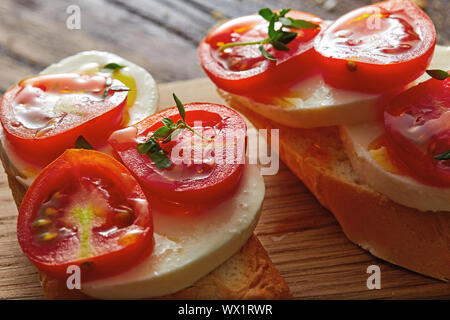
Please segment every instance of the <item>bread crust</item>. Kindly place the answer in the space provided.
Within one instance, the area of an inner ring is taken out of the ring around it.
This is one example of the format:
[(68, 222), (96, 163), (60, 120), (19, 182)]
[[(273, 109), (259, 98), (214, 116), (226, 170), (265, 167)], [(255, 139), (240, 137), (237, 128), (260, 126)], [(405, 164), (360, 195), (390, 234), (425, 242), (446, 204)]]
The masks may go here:
[[(232, 257), (209, 274), (196, 282), (191, 286), (173, 294), (155, 298), (155, 299), (174, 300), (243, 300), (254, 299), (258, 300), (273, 299), (292, 299), (292, 296), (284, 280), (280, 275), (268, 256), (265, 250), (255, 235), (253, 235), (244, 246)], [(57, 280), (40, 273), (40, 280), (46, 299), (92, 299), (79, 290), (68, 290), (64, 281)]]
[(351, 241), (369, 251), (375, 256), (394, 264), (431, 277), (446, 281), (450, 280), (450, 212), (424, 212), (398, 204), (359, 181), (357, 175), (352, 169), (339, 136), (339, 131), (337, 127), (306, 129), (291, 128), (278, 124), (259, 115), (251, 110), (252, 106), (240, 104), (233, 96), (219, 89), (220, 95), (233, 107), (243, 114), (258, 128), (271, 129), (279, 129), (279, 151), (280, 157), (296, 176), (301, 179), (322, 205), (332, 212)]
[[(269, 299), (292, 299), (292, 295), (286, 283), (276, 268), (262, 245), (254, 234), (245, 245), (229, 259), (206, 276), (196, 282), (191, 286), (172, 294), (156, 298), (156, 299), (179, 300), (177, 299), (191, 300), (204, 299), (202, 300), (225, 299), (229, 300), (248, 299), (264, 300)], [(69, 290), (65, 282), (50, 277), (40, 272), (39, 277), (46, 299), (93, 299), (79, 290)], [(8, 169), (12, 166), (3, 163), (9, 185), (18, 210), (26, 192), (25, 188)]]

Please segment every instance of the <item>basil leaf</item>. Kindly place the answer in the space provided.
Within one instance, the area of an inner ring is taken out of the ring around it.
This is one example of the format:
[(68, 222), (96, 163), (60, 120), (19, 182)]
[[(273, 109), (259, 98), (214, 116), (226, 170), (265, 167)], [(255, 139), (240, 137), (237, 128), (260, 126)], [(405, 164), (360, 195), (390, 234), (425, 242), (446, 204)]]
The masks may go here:
[(157, 168), (161, 169), (170, 167), (173, 164), (167, 156), (165, 151), (161, 148), (158, 142), (152, 137), (145, 143), (141, 143), (137, 145), (137, 149), (140, 154), (147, 154), (149, 157), (155, 164)]
[(179, 129), (176, 129), (168, 136), (167, 137), (162, 143), (166, 143), (169, 142), (173, 139), (180, 134), (183, 129), (181, 128), (177, 128)]
[(260, 51), (265, 58), (272, 61), (276, 61), (276, 58), (272, 56), (269, 52), (267, 52), (263, 45), (260, 45), (259, 48)]
[(149, 139), (147, 142), (143, 143), (139, 143), (136, 147), (139, 153), (141, 154), (145, 154), (150, 151), (151, 148), (156, 144), (157, 144), (156, 140), (152, 139)]
[(297, 36), (297, 33), (295, 32), (283, 32), (281, 37), (279, 37), (278, 41), (284, 44), (287, 44), (294, 40)]
[(185, 111), (184, 107), (182, 103), (175, 94), (176, 93), (173, 93), (173, 97), (175, 101), (179, 112), (183, 120), (184, 122), (185, 120)]
[(276, 33), (275, 28), (276, 16), (273, 16), (270, 21), (268, 29), (268, 35), (271, 40), (277, 36), (277, 31)]
[(287, 9), (282, 9), (279, 14), (280, 17), (284, 17), (287, 13), (291, 11), (291, 9), (289, 8), (285, 8)]
[(80, 135), (76, 140), (75, 143), (75, 147), (76, 149), (80, 149), (93, 150), (93, 148), (84, 137)]
[(120, 65), (116, 63), (109, 63), (104, 66), (103, 67), (100, 71), (105, 72), (115, 72), (113, 71), (119, 70), (126, 67), (127, 66)]
[(434, 156), (435, 159), (440, 160), (449, 160), (450, 158), (450, 150), (449, 150), (447, 151), (446, 151), (440, 154)]
[(171, 132), (171, 130), (169, 127), (163, 126), (162, 126), (155, 131), (152, 136), (155, 139), (164, 139), (168, 137), (166, 136), (169, 136)]
[(168, 118), (163, 118), (161, 121), (165, 126), (171, 128), (173, 124), (174, 124), (172, 119)]
[(267, 8), (264, 8), (259, 11), (259, 15), (263, 17), (265, 20), (270, 21), (275, 14), (273, 13), (271, 9)]
[(168, 158), (164, 150), (160, 148), (160, 149), (154, 152), (149, 152), (148, 155), (150, 158), (155, 164), (158, 169), (160, 169), (169, 168), (172, 164), (171, 160)]
[(313, 30), (319, 27), (315, 24), (305, 20), (288, 18), (291, 22), (290, 28), (299, 29), (308, 29)]
[(283, 51), (288, 51), (291, 49), (283, 43), (279, 41), (274, 41), (270, 43), (272, 44), (272, 45), (276, 50)]
[(426, 70), (426, 73), (432, 77), (438, 80), (444, 80), (449, 77), (449, 75), (447, 71), (436, 69), (432, 69), (434, 70)]

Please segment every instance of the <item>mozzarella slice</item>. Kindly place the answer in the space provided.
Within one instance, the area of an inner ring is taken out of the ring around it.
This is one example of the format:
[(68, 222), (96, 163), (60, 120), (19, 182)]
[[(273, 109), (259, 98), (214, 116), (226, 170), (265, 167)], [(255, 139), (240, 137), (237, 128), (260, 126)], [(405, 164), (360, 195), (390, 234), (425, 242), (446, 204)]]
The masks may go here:
[(395, 172), (387, 159), (383, 157), (383, 149), (376, 152), (369, 152), (369, 145), (385, 132), (382, 122), (371, 122), (357, 125), (345, 126), (340, 126), (341, 137), (352, 165), (354, 169), (362, 180), (373, 189), (386, 196), (397, 203), (423, 211), (450, 211), (450, 188), (440, 188), (426, 185), (408, 176), (399, 174)]
[(106, 299), (136, 299), (156, 297), (173, 293), (188, 287), (223, 263), (238, 251), (251, 236), (257, 223), (260, 213), (265, 191), (264, 182), (257, 165), (246, 164), (241, 183), (233, 196), (212, 209), (200, 214), (180, 215), (170, 215), (160, 212), (153, 212), (155, 236), (155, 245), (153, 253), (144, 261), (130, 270), (117, 276), (88, 283), (82, 285), (82, 291), (92, 297)]
[(135, 80), (136, 86), (136, 98), (133, 106), (129, 109), (130, 119), (128, 125), (136, 123), (148, 116), (156, 112), (158, 101), (158, 92), (155, 80), (145, 69), (117, 55), (108, 52), (96, 51), (85, 51), (69, 57), (49, 66), (40, 73), (44, 74), (67, 73), (75, 72), (76, 73), (89, 73), (93, 70), (97, 70), (105, 65), (109, 63), (116, 63), (127, 67), (120, 70), (121, 73), (131, 76)]
[[(426, 185), (417, 181), (411, 177), (399, 174), (384, 155), (385, 150), (373, 151), (369, 151), (369, 144), (384, 133), (384, 127), (382, 121), (376, 121), (355, 125), (346, 125), (340, 127), (341, 137), (352, 165), (355, 170), (364, 182), (375, 190), (385, 195), (392, 200), (400, 204), (423, 211), (450, 211), (450, 188), (439, 188)], [(433, 58), (428, 69), (437, 69), (450, 70), (450, 47), (436, 46)], [(413, 83), (412, 85), (422, 82), (431, 78), (425, 73)]]
[[(119, 72), (133, 78), (136, 85), (136, 97), (133, 105), (129, 107), (128, 111), (129, 117), (128, 125), (138, 122), (157, 111), (158, 97), (158, 92), (156, 83), (151, 75), (143, 68), (123, 58), (111, 53), (99, 51), (85, 51), (69, 57), (49, 66), (40, 73), (44, 74), (65, 73), (93, 73), (97, 72), (100, 68), (109, 63), (116, 63), (126, 67)], [(8, 141), (5, 139), (2, 128), (0, 126), (0, 133), (1, 147), (0, 154), (7, 172), (14, 174), (17, 180), (28, 188), (42, 169), (33, 165), (28, 163), (15, 154)], [(111, 154), (110, 149), (106, 146), (103, 152)]]
[[(371, 121), (380, 120), (382, 115), (381, 108), (383, 99), (381, 95), (368, 94), (338, 89), (328, 86), (324, 81), (321, 75), (316, 75), (292, 86), (288, 96), (274, 97), (271, 103), (263, 103), (249, 97), (244, 96), (232, 95), (233, 99), (240, 104), (247, 106), (255, 112), (286, 126), (297, 128), (308, 128), (346, 124), (355, 124), (367, 121)], [(450, 61), (449, 57), (450, 47), (445, 47), (437, 45), (430, 68), (436, 68), (439, 66), (448, 70)], [(417, 81), (424, 81), (430, 77), (425, 74)]]

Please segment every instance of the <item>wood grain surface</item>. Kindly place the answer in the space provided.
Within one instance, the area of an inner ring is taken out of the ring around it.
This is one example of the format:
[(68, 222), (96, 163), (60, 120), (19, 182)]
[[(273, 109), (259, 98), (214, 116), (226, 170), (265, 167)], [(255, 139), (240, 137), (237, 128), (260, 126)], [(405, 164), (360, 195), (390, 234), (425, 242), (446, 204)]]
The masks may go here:
[[(196, 47), (209, 28), (223, 19), (255, 12), (262, 7), (290, 7), (314, 13), (328, 19), (332, 19), (356, 7), (370, 3), (370, 0), (265, 0), (149, 0), (76, 1), (72, 0), (45, 1), (31, 0), (0, 0), (0, 93), (24, 77), (38, 72), (48, 65), (76, 52), (95, 49), (111, 51), (147, 68), (160, 83), (195, 78), (204, 76), (196, 58)], [(319, 204), (306, 188), (282, 163), (278, 175), (265, 177), (267, 191), (261, 220), (256, 232), (277, 267), (286, 280), (296, 298), (331, 299), (434, 298), (450, 298), (450, 285), (434, 280), (391, 265), (373, 257), (348, 241), (333, 216)], [(35, 270), (21, 252), (16, 239), (16, 224), (17, 212), (3, 173), (0, 177), (0, 299), (30, 299), (43, 298)], [(161, 106), (172, 105), (170, 94), (173, 90), (185, 101), (222, 101), (208, 80), (202, 79), (161, 85)], [(422, 0), (438, 31), (438, 43), (448, 44), (450, 40), (448, 16), (449, 0)], [(366, 286), (366, 268), (373, 264), (379, 265), (382, 271), (381, 290), (368, 290)], [(73, 3), (81, 7), (81, 30), (66, 29), (67, 7)]]

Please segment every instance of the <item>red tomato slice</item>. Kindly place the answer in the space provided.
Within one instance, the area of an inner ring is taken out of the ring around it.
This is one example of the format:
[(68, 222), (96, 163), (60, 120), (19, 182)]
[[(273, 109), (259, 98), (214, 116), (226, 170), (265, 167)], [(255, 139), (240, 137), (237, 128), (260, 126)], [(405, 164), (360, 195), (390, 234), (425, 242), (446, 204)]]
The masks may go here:
[(185, 105), (186, 115), (186, 123), (206, 137), (214, 139), (210, 141), (199, 138), (190, 131), (185, 129), (169, 143), (159, 143), (172, 161), (172, 165), (166, 169), (158, 169), (148, 155), (140, 155), (136, 147), (139, 142), (144, 142), (162, 125), (161, 120), (166, 117), (172, 119), (175, 123), (181, 118), (176, 106), (153, 115), (131, 127), (114, 132), (110, 137), (109, 141), (120, 159), (124, 164), (137, 178), (154, 206), (165, 202), (164, 211), (183, 212), (190, 212), (189, 206), (215, 202), (227, 196), (233, 191), (240, 179), (245, 160), (246, 140), (246, 124), (244, 119), (232, 109), (224, 106), (212, 104), (193, 103)]
[[(276, 62), (264, 58), (256, 45), (230, 47), (222, 51), (218, 49), (221, 45), (232, 42), (258, 41), (267, 38), (268, 22), (258, 15), (252, 15), (230, 20), (211, 32), (199, 45), (198, 54), (201, 65), (212, 81), (220, 88), (236, 94), (253, 93), (260, 91), (273, 90), (281, 85), (306, 76), (314, 70), (316, 65), (313, 44), (315, 36), (319, 33), (320, 28), (313, 30), (303, 30), (291, 29), (299, 34), (289, 45), (290, 51), (280, 51), (268, 46), (266, 50), (276, 58)], [(292, 9), (286, 16), (296, 19), (306, 20), (316, 24), (322, 25), (323, 21), (317, 16)]]
[(81, 276), (83, 281), (105, 277), (118, 273), (134, 265), (149, 254), (153, 247), (153, 226), (151, 212), (145, 196), (138, 183), (123, 165), (108, 155), (96, 151), (69, 149), (43, 170), (30, 187), (23, 200), (19, 211), (17, 232), (20, 246), (26, 255), (38, 269), (51, 276), (60, 279), (67, 278), (66, 268), (71, 265), (78, 265), (81, 269)]
[(357, 9), (346, 14), (338, 19), (316, 38), (315, 49), (318, 53), (318, 58), (326, 82), (338, 88), (359, 91), (377, 93), (393, 90), (409, 83), (422, 74), (430, 63), (436, 42), (436, 32), (432, 21), (423, 11), (410, 1), (403, 1), (394, 0), (379, 3)]
[(390, 102), (384, 114), (384, 122), (385, 128), (393, 143), (395, 153), (411, 170), (418, 179), (424, 183), (431, 185), (450, 187), (450, 160), (438, 160), (433, 157), (450, 150), (450, 79), (442, 80), (431, 79), (416, 86), (399, 95)]
[(111, 132), (119, 127), (126, 104), (128, 91), (113, 91), (113, 89), (126, 88), (120, 81), (112, 79), (106, 97), (102, 96), (106, 88), (107, 78), (99, 75), (61, 74), (52, 74), (50, 75), (41, 75), (26, 79), (7, 91), (0, 102), (0, 120), (8, 140), (20, 156), (33, 163), (40, 165), (46, 165), (69, 148), (74, 146), (74, 142), (81, 134), (94, 148), (104, 145)]

